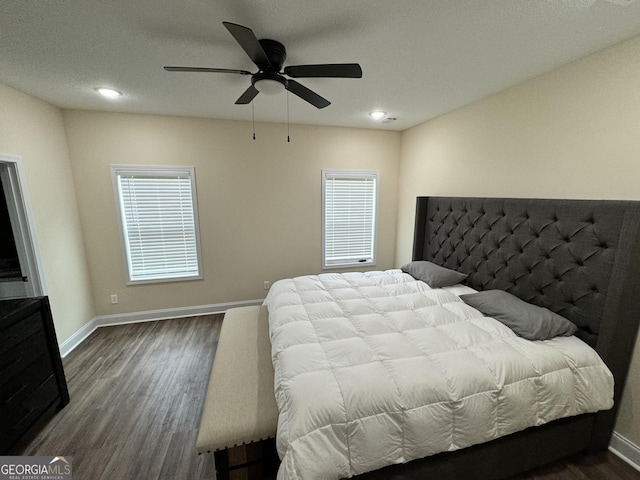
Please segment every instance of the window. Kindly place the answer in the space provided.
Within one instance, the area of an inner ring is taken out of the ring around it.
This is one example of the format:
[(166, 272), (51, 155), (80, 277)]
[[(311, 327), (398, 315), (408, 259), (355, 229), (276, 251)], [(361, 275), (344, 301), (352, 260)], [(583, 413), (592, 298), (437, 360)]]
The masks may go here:
[(379, 173), (371, 171), (335, 171), (323, 170), (322, 174), (323, 182), (323, 268), (341, 267), (359, 265), (375, 265), (376, 214)]
[(129, 283), (136, 283), (185, 280), (202, 278), (201, 267), (194, 168), (186, 167), (130, 167), (112, 166), (111, 169), (119, 223)]

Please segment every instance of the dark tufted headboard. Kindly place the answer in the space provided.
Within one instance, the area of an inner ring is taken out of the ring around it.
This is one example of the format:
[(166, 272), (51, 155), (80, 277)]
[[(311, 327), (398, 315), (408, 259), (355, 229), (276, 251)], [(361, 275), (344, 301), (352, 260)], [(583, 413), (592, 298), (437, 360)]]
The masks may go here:
[(595, 346), (617, 255), (621, 236), (630, 226), (630, 216), (639, 218), (637, 202), (547, 200), (482, 198), (420, 197), (417, 202), (420, 215), (414, 248), (414, 259), (426, 259), (443, 266), (470, 274), (466, 284), (478, 290), (497, 289), (505, 290), (530, 303), (548, 308), (569, 319), (580, 327), (582, 338)]
[(466, 284), (478, 290), (499, 289), (507, 291), (530, 303), (545, 307), (567, 318), (580, 327), (578, 336), (595, 348), (611, 369), (616, 379), (616, 402), (620, 397), (632, 354), (640, 316), (640, 202), (528, 199), (434, 197), (417, 197), (413, 260), (426, 260), (469, 274)]

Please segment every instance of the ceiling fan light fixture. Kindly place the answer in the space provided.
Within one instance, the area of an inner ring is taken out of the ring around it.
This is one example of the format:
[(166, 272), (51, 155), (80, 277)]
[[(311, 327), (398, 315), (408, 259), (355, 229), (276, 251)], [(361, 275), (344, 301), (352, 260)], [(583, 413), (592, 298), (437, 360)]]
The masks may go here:
[(98, 87), (94, 90), (103, 96), (107, 98), (116, 98), (122, 96), (122, 92), (119, 91), (111, 88), (105, 87)]
[(370, 114), (368, 115), (374, 120), (379, 121), (383, 119), (386, 115), (386, 112), (378, 110), (368, 113)]
[(269, 95), (275, 95), (281, 93), (285, 90), (285, 84), (279, 80), (269, 79), (265, 79), (258, 80), (254, 83), (254, 87), (261, 93)]

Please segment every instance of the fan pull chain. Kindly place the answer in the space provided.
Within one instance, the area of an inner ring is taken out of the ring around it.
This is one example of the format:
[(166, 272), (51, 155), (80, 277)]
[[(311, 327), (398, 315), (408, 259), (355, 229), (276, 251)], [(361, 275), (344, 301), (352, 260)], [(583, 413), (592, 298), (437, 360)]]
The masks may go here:
[(289, 118), (289, 92), (287, 89), (287, 96), (286, 94), (287, 102), (287, 142), (290, 143), (289, 129), (290, 125)]
[(252, 100), (251, 104), (252, 108), (252, 124), (253, 134), (253, 138), (254, 142), (256, 140), (255, 127), (255, 118), (254, 107), (254, 103)]

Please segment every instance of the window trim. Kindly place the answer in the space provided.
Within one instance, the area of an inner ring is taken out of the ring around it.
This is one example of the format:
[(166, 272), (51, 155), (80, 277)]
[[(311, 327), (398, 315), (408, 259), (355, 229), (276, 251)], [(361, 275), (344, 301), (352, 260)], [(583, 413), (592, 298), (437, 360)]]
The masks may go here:
[[(203, 273), (198, 210), (195, 171), (195, 167), (163, 166), (144, 166), (110, 165), (117, 223), (120, 237), (120, 242), (126, 278), (126, 285), (135, 285), (200, 280), (204, 278)], [(145, 279), (132, 279), (129, 254), (128, 250), (123, 217), (123, 209), (118, 178), (121, 174), (146, 176), (150, 175), (169, 176), (187, 175), (190, 179), (194, 224), (195, 245), (197, 260), (197, 275), (180, 276)]]
[[(358, 267), (370, 267), (376, 265), (377, 240), (378, 220), (379, 198), (380, 172), (372, 170), (336, 170), (322, 169), (322, 236), (321, 240), (322, 246), (322, 257), (321, 261), (322, 269), (336, 269)], [(327, 263), (326, 252), (326, 182), (330, 177), (347, 178), (356, 178), (360, 179), (369, 178), (375, 180), (374, 203), (373, 207), (372, 250), (372, 254), (371, 259), (364, 261), (351, 261), (343, 263)]]

